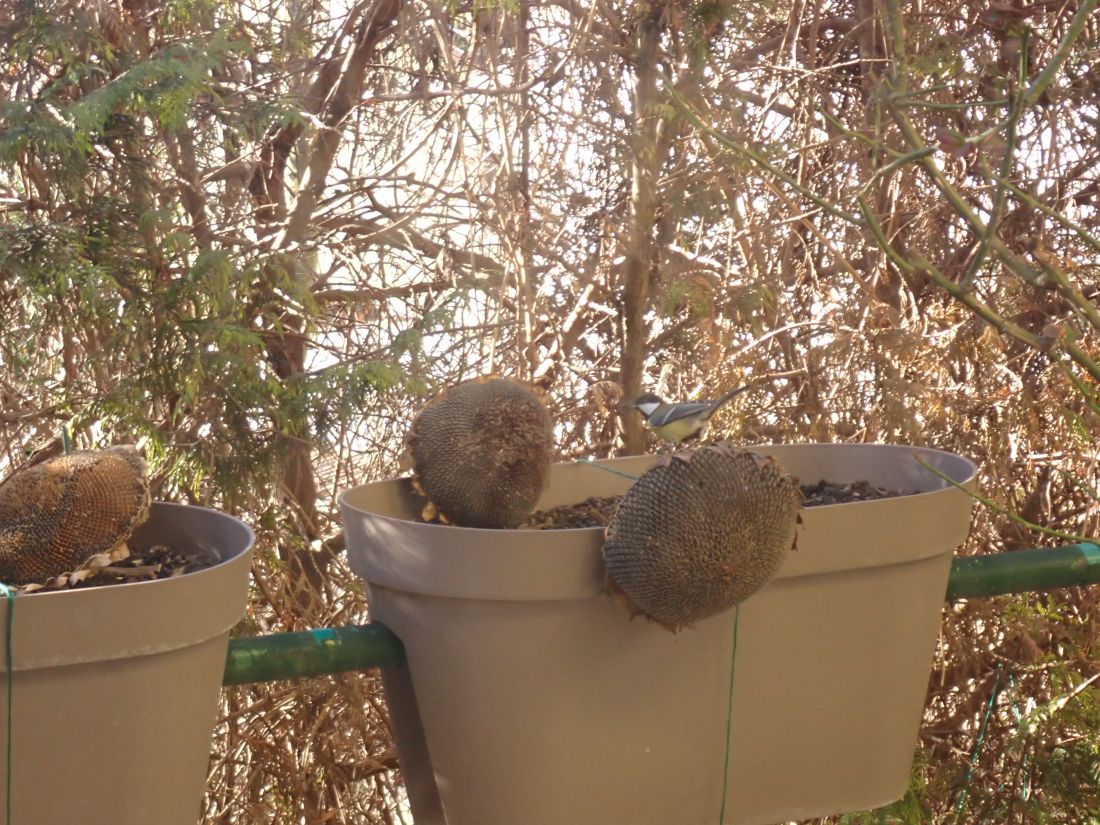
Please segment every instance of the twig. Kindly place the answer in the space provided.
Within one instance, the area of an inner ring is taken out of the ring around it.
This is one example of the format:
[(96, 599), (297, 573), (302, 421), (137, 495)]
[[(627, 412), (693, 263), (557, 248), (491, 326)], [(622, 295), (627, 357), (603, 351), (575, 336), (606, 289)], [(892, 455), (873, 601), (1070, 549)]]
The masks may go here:
[(917, 462), (953, 487), (961, 490), (972, 498), (990, 509), (1031, 530), (1049, 535), (1075, 543), (1093, 543), (1095, 539), (1048, 528), (1035, 524), (1020, 516), (1011, 512), (974, 490), (971, 490), (948, 476), (922, 459), (915, 451), (912, 456)]

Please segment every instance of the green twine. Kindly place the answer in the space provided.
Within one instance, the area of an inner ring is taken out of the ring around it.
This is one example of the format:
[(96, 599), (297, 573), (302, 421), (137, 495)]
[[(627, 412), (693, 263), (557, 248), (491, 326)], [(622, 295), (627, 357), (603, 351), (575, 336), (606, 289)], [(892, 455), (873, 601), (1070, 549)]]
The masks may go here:
[(736, 658), (737, 652), (739, 629), (739, 620), (740, 604), (735, 608), (734, 617), (732, 653), (729, 683), (728, 713), (723, 774), (723, 783), (719, 824), (724, 825), (729, 781), (729, 765), (731, 749), (731, 741)]
[[(719, 825), (724, 825), (729, 786), (729, 766), (731, 751), (731, 744), (736, 663), (739, 629), (740, 608), (738, 604), (734, 612), (733, 637), (729, 687), (727, 725), (724, 760), (722, 792)], [(596, 463), (588, 459), (579, 458), (574, 461), (614, 474), (637, 482), (638, 477)]]
[(959, 822), (965, 808), (968, 794), (968, 789), (983, 748), (989, 721), (995, 704), (1000, 692), (1000, 684), (1002, 672), (1002, 665), (998, 664), (993, 687), (983, 715), (974, 749), (966, 772), (965, 783), (957, 803), (955, 811), (955, 823)]
[(11, 825), (12, 793), (13, 697), (13, 630), (15, 595), (15, 590), (0, 581), (0, 589), (7, 602), (7, 621), (5, 653), (7, 692), (6, 761), (5, 824)]
[(636, 482), (638, 480), (638, 476), (633, 475), (622, 472), (609, 467), (604, 466), (585, 458), (577, 458), (574, 463), (582, 463), (593, 467)]

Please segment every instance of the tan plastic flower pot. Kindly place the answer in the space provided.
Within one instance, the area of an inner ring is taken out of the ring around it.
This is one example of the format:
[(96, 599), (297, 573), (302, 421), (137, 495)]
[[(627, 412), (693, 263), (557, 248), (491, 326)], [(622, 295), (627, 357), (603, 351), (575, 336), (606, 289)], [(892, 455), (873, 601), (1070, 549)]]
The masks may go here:
[[(797, 544), (778, 576), (740, 607), (675, 635), (626, 613), (601, 596), (601, 530), (492, 531), (415, 523), (419, 502), (404, 479), (348, 490), (342, 500), (351, 566), (368, 582), (371, 616), (391, 628), (405, 644), (408, 666), (383, 672), (416, 825), (758, 825), (882, 806), (904, 795), (917, 737), (953, 551), (968, 535), (971, 500), (921, 464), (915, 456), (961, 484), (972, 485), (976, 467), (964, 458), (934, 450), (882, 445), (796, 445), (761, 447), (803, 482), (865, 480), (884, 487), (922, 491), (918, 495), (805, 509)], [(631, 481), (584, 464), (558, 464), (540, 508), (625, 492)], [(637, 475), (655, 459), (640, 457), (605, 462), (616, 470)]]
[[(149, 520), (136, 531), (130, 543), (137, 548), (162, 543), (185, 551), (215, 550), (223, 561), (215, 566), (171, 579), (19, 596), (15, 599), (10, 639), (13, 664), (10, 731), (12, 824), (25, 825), (195, 825), (200, 813), (230, 629), (242, 616), (246, 607), (253, 533), (244, 523), (221, 512), (190, 506), (154, 502)], [(8, 742), (8, 672), (0, 653), (0, 743)], [(0, 646), (8, 639), (7, 604), (0, 598)], [(4, 812), (7, 779), (0, 768), (0, 812)]]

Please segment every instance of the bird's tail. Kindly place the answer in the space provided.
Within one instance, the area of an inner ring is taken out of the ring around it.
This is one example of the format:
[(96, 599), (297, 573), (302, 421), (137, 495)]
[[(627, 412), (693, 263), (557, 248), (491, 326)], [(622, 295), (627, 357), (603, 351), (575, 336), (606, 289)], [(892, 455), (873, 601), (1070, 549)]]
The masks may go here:
[(754, 384), (750, 383), (731, 390), (720, 397), (711, 405), (708, 417), (714, 413), (718, 408), (737, 395), (751, 388)]

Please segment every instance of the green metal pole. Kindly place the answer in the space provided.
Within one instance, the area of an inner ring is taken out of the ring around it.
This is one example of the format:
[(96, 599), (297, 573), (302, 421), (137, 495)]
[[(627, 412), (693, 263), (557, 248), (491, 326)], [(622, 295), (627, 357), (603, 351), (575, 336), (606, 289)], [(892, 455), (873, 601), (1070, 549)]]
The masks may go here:
[[(231, 639), (223, 684), (230, 685), (309, 677), (404, 664), (405, 652), (400, 640), (383, 624), (358, 625)], [(1100, 583), (1100, 546), (1091, 542), (1060, 547), (1026, 550), (954, 559), (946, 597), (947, 601), (1044, 590), (1061, 587)]]

